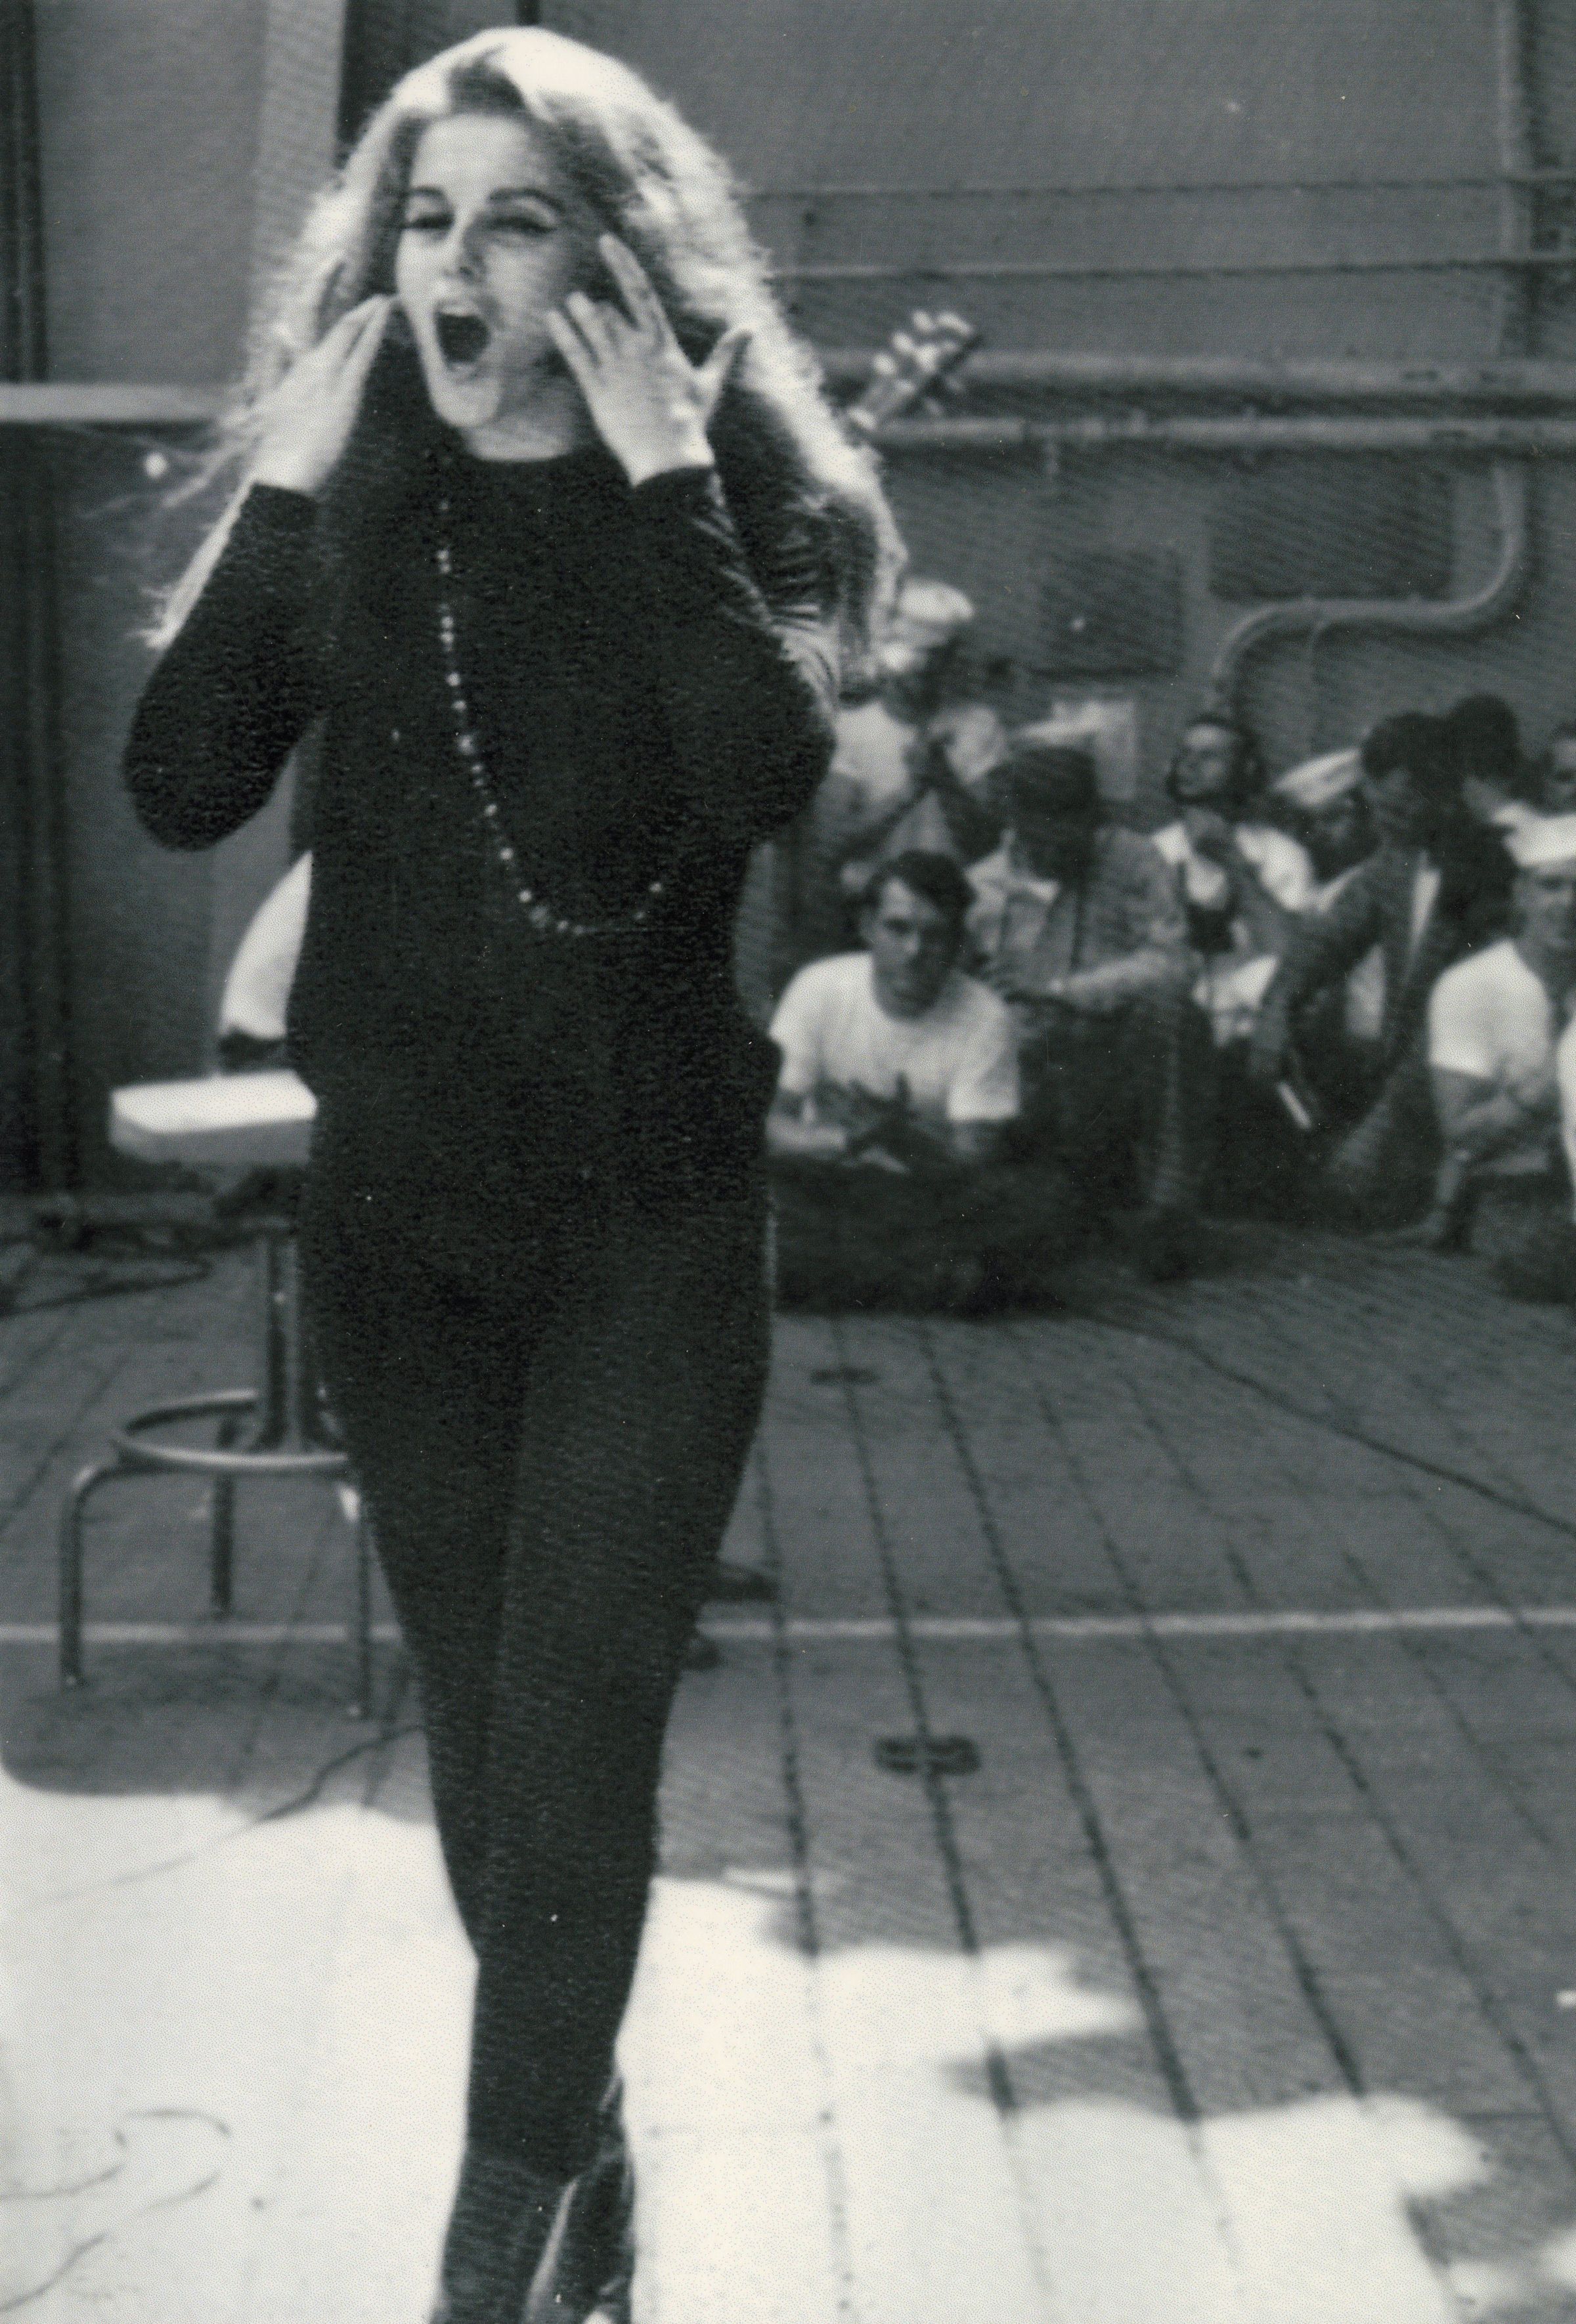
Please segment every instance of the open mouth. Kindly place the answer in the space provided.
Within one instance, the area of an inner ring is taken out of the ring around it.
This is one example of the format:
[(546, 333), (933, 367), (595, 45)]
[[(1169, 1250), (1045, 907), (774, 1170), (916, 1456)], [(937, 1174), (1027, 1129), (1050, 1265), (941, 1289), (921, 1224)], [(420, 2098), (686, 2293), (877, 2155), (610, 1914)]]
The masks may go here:
[(479, 359), (491, 336), (488, 326), (481, 318), (473, 314), (458, 312), (439, 312), (435, 318), (435, 331), (440, 351), (446, 364), (454, 368), (469, 367)]

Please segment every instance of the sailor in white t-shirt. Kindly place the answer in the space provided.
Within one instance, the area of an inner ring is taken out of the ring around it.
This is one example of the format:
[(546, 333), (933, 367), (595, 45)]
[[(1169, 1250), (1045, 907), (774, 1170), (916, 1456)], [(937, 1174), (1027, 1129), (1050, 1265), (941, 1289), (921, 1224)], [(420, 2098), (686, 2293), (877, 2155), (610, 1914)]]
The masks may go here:
[(1020, 1105), (1016, 1027), (1006, 1003), (958, 967), (971, 889), (955, 862), (935, 852), (905, 851), (875, 875), (861, 922), (868, 950), (834, 956), (804, 968), (783, 993), (771, 1028), (783, 1058), (766, 1136), (777, 1178), (778, 1292), (791, 1305), (945, 1306), (973, 1313), (1037, 1296), (1042, 1269), (1064, 1257), (1078, 1234), (1077, 1206), (1061, 1171), (1019, 1165), (1004, 1149)]
[(1019, 1112), (1019, 1082), (1015, 1024), (1005, 1002), (957, 966), (971, 890), (955, 863), (938, 853), (908, 850), (880, 872), (862, 922), (868, 949), (815, 962), (798, 973), (781, 1000), (770, 1029), (783, 1055), (777, 1094), (768, 1126), (769, 1149), (780, 1157), (911, 1165), (929, 1147), (940, 1157), (966, 1162), (991, 1159), (1002, 1128)]
[(1506, 844), (1515, 863), (1516, 935), (1468, 956), (1439, 977), (1428, 1011), (1428, 1061), (1446, 1153), (1431, 1222), (1442, 1241), (1448, 1218), (1468, 1184), (1546, 1179), (1561, 1167), (1561, 1148), (1576, 1152), (1576, 1071), (1560, 1072), (1576, 993), (1576, 816), (1529, 820), (1509, 835)]

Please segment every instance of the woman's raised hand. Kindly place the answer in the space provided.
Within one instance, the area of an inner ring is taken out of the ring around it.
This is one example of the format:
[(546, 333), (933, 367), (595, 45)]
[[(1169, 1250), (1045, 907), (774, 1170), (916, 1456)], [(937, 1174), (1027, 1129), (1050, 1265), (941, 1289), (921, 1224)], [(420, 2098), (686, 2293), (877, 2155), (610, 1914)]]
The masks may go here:
[(266, 400), (258, 451), (251, 470), (252, 481), (315, 496), (324, 486), (344, 452), (359, 410), (366, 383), (395, 301), (385, 294), (365, 300), (339, 318), (322, 338), (294, 363)]
[(604, 235), (598, 248), (620, 290), (627, 312), (576, 290), (547, 320), (552, 338), (582, 393), (602, 438), (622, 464), (632, 485), (671, 468), (712, 465), (707, 430), (725, 385), (748, 337), (742, 328), (726, 333), (701, 365), (687, 359), (639, 262), (621, 240)]

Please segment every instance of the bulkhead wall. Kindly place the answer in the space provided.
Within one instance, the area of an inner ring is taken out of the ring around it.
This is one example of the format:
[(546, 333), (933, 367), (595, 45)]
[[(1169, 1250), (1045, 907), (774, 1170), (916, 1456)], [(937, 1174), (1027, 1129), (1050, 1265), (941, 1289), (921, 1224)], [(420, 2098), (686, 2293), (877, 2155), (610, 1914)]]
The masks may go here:
[[(917, 304), (954, 306), (979, 325), (995, 351), (1473, 361), (1491, 352), (1505, 326), (1494, 0), (543, 0), (542, 21), (629, 56), (731, 155), (798, 323), (823, 349), (871, 349)], [(271, 181), (263, 124), (329, 98), (322, 60), (338, 55), (340, 0), (42, 0), (37, 12), (52, 375), (213, 385), (234, 374), (263, 246), (276, 247), (316, 170), (321, 120)], [(117, 754), (148, 658), (139, 636), (153, 583), (175, 570), (205, 512), (168, 497), (190, 439), (126, 432), (55, 438), (63, 766), (68, 788), (75, 1079), (84, 1153), (101, 1175), (104, 1093), (119, 1081), (199, 1069), (208, 1050), (214, 969), (282, 844), (278, 833), (213, 860), (165, 856), (134, 830), (119, 795)], [(1131, 813), (1148, 820), (1178, 724), (1201, 696), (1219, 641), (1248, 604), (1220, 596), (1222, 510), (1255, 460), (1123, 450), (1063, 456), (894, 453), (888, 480), (917, 565), (961, 583), (979, 606), (979, 658), (1010, 716), (1094, 693), (1132, 704), (1137, 752)], [(1476, 638), (1434, 642), (1350, 635), (1273, 645), (1247, 663), (1244, 698), (1276, 763), (1349, 737), (1381, 711), (1488, 687), (1508, 696), (1533, 741), (1576, 705), (1566, 654), (1576, 596), (1572, 463), (1549, 458), (1534, 475), (1533, 577), (1516, 614)], [(1498, 554), (1484, 464), (1453, 457), (1431, 467), (1449, 539), (1413, 543), (1423, 584), (1448, 595), (1473, 589)], [(1531, 344), (1548, 356), (1576, 357), (1576, 295), (1558, 257), (1576, 223), (1569, 189), (1548, 184), (1525, 198)], [(1529, 100), (1537, 162), (1562, 164), (1576, 87), (1576, 14), (1558, 0), (1528, 0)], [(1330, 543), (1357, 472), (1325, 456), (1285, 522)], [(1244, 409), (1243, 401), (1023, 397), (997, 402), (1032, 414)], [(428, 8), (444, 36), (511, 12)], [(382, 30), (406, 38), (413, 11), (402, 0)], [(288, 83), (293, 27), (302, 87)]]
[[(726, 18), (700, 0), (548, 0), (543, 21), (632, 57), (718, 140), (753, 190), (753, 216), (800, 323), (821, 347), (871, 347), (918, 305), (958, 308), (997, 350), (1418, 362), (1483, 359), (1504, 333), (1502, 91), (1491, 0), (1011, 0), (969, 9), (938, 0), (737, 0)], [(1113, 693), (1134, 703), (1140, 746), (1134, 813), (1149, 817), (1179, 724), (1202, 696), (1219, 638), (1255, 600), (1215, 594), (1226, 503), (1257, 457), (1070, 452), (1050, 475), (1034, 456), (913, 452), (892, 457), (888, 482), (917, 565), (960, 583), (978, 604), (980, 660), (995, 663), (1008, 710), (1034, 716), (1060, 696)], [(1383, 711), (1489, 687), (1508, 696), (1533, 739), (1576, 706), (1564, 647), (1576, 565), (1569, 461), (1548, 459), (1536, 469), (1534, 579), (1516, 613), (1477, 638), (1432, 641), (1347, 635), (1270, 646), (1247, 665), (1244, 700), (1276, 763), (1348, 738)], [(1442, 596), (1471, 589), (1493, 571), (1501, 548), (1483, 462), (1430, 460), (1423, 500), (1449, 526), (1445, 572), (1423, 540), (1398, 558), (1402, 575)], [(1576, 80), (1576, 14), (1554, 0), (1528, 0), (1523, 14), (1534, 159), (1544, 168), (1563, 162)], [(1574, 189), (1548, 187), (1526, 201), (1530, 344), (1553, 357), (1576, 355), (1576, 273), (1553, 262), (1571, 239)], [(1128, 622), (1127, 668), (1120, 637), (1103, 654), (1068, 652), (1065, 576), (1078, 567), (1099, 584), (1108, 551), (1111, 586), (1136, 576), (1176, 621)], [(1303, 464), (1280, 522), (1308, 534), (1306, 569), (1329, 576), (1312, 544), (1360, 520), (1375, 473), (1333, 454)], [(1182, 409), (1173, 399), (1015, 402), (1042, 415)], [(1361, 569), (1340, 576), (1342, 593), (1377, 586)], [(1202, 408), (1225, 415), (1256, 407), (1219, 396)]]

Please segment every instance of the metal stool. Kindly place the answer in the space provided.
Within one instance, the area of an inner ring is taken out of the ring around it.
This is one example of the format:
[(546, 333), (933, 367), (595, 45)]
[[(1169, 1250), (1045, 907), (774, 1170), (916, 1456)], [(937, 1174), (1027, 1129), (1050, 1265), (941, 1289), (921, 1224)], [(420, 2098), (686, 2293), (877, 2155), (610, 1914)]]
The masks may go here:
[[(233, 1611), (236, 1487), (244, 1478), (279, 1477), (346, 1481), (348, 1458), (326, 1428), (316, 1369), (304, 1338), (298, 1299), (293, 1229), (288, 1218), (270, 1214), (259, 1226), (260, 1367), (256, 1387), (225, 1389), (161, 1404), (137, 1413), (113, 1433), (107, 1454), (83, 1470), (71, 1485), (61, 1513), (59, 1549), (60, 1670), (62, 1685), (74, 1687), (83, 1680), (83, 1516), (87, 1502), (101, 1485), (121, 1477), (185, 1472), (212, 1479), (209, 1536), (209, 1611), (220, 1622)], [(114, 1093), (111, 1143), (140, 1158), (207, 1167), (301, 1167), (305, 1163), (313, 1110), (311, 1095), (292, 1073), (269, 1073), (134, 1087)], [(355, 1650), (354, 1716), (369, 1716), (373, 1692), (370, 1535), (359, 1501), (356, 1520), (352, 1636)], [(161, 1440), (160, 1432), (193, 1420), (217, 1421), (217, 1443), (210, 1447)]]

